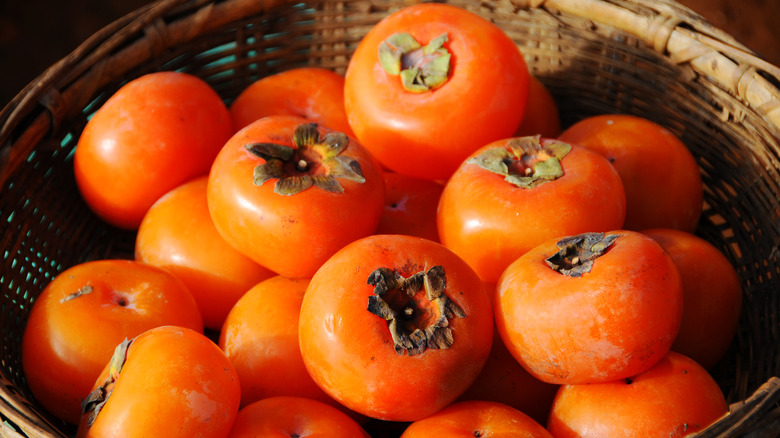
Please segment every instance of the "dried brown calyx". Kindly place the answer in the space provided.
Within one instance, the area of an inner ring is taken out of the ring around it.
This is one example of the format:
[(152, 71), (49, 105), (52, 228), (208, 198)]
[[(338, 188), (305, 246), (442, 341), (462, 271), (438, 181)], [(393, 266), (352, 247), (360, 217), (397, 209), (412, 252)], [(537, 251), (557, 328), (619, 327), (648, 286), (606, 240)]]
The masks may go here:
[(579, 277), (591, 271), (594, 261), (599, 257), (606, 253), (609, 249), (620, 236), (619, 234), (604, 235), (606, 233), (585, 233), (567, 237), (557, 241), (558, 252), (544, 260), (549, 267), (562, 274), (572, 277)]
[(336, 178), (343, 178), (360, 183), (365, 182), (360, 164), (353, 158), (341, 154), (349, 144), (349, 138), (342, 132), (327, 133), (324, 137), (320, 137), (316, 122), (298, 125), (293, 136), (294, 147), (270, 142), (251, 143), (244, 146), (250, 153), (266, 161), (254, 168), (253, 183), (259, 186), (272, 179), (277, 179), (274, 188), (275, 193), (283, 195), (293, 195), (314, 186), (330, 192), (343, 193), (344, 189)]
[(446, 276), (442, 266), (435, 266), (427, 271), (420, 271), (407, 278), (389, 268), (378, 268), (370, 274), (367, 283), (375, 287), (373, 293), (369, 298), (367, 311), (386, 320), (394, 342), (395, 352), (401, 355), (407, 352), (409, 356), (419, 354), (428, 349), (447, 349), (453, 344), (454, 338), (449, 323), (450, 318), (466, 316), (463, 310), (445, 294), (446, 286)]
[(91, 426), (110, 396), (113, 390), (120, 373), (127, 359), (127, 351), (133, 341), (126, 339), (117, 346), (109, 362), (109, 371), (106, 380), (94, 390), (81, 403), (82, 415), (88, 414), (86, 425)]
[(420, 93), (440, 87), (447, 81), (450, 69), (451, 55), (443, 45), (448, 40), (446, 32), (423, 46), (410, 34), (404, 32), (393, 34), (381, 43), (378, 49), (378, 53), (380, 64), (387, 73), (393, 75), (399, 75), (404, 89), (411, 92)]
[(76, 291), (64, 297), (60, 301), (60, 303), (64, 303), (82, 296), (87, 295), (93, 292), (93, 287), (90, 285), (85, 285)]
[(571, 150), (571, 144), (558, 141), (547, 142), (542, 146), (539, 136), (529, 136), (510, 139), (505, 146), (486, 149), (479, 155), (469, 159), (468, 162), (475, 164), (491, 172), (504, 176), (506, 181), (520, 188), (532, 188), (561, 177), (564, 173), (561, 161)]

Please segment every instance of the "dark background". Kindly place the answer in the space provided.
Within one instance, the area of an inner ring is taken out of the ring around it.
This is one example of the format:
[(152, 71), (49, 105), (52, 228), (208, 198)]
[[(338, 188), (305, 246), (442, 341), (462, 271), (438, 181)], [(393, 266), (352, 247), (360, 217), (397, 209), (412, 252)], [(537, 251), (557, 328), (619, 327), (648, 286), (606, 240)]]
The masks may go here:
[[(72, 51), (83, 41), (96, 31), (129, 12), (145, 4), (149, 0), (0, 0), (0, 107), (4, 106), (20, 91), (48, 67)], [(681, 2), (697, 12), (775, 65), (780, 65), (780, 26), (776, 21), (780, 14), (780, 0), (682, 0)]]

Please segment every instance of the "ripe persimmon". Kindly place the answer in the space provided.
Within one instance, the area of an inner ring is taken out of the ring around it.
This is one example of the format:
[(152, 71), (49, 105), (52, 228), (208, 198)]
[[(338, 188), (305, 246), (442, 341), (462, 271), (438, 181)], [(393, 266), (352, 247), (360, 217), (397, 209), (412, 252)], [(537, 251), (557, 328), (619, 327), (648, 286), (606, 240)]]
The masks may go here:
[(385, 209), (375, 232), (377, 234), (403, 234), (421, 237), (439, 242), (437, 223), (437, 205), (443, 189), (443, 184), (437, 182), (408, 176), (389, 171), (384, 173), (385, 187)]
[(162, 195), (191, 179), (208, 173), (214, 159), (233, 132), (228, 110), (218, 94), (202, 79), (187, 73), (166, 71), (146, 74), (127, 83), (114, 93), (90, 118), (79, 138), (73, 160), (76, 183), (85, 202), (104, 221), (121, 228), (136, 229), (150, 206)]
[(494, 301), (497, 328), (510, 353), (533, 375), (543, 381), (556, 384), (582, 384), (609, 381), (629, 377), (649, 369), (669, 351), (681, 324), (683, 305), (682, 281), (672, 259), (652, 238), (638, 232), (620, 230), (604, 233), (588, 233), (549, 240), (520, 257), (507, 268), (498, 283)]
[(216, 344), (204, 335), (193, 330), (174, 326), (163, 326), (148, 330), (132, 339), (120, 343), (95, 383), (93, 390), (83, 403), (83, 411), (76, 438), (137, 438), (153, 436), (171, 438), (226, 437), (238, 413), (240, 400), (240, 387), (237, 376), (230, 362)]
[(179, 325), (199, 332), (203, 331), (202, 319), (196, 302), (184, 283), (174, 275), (160, 268), (130, 260), (111, 259), (85, 262), (66, 269), (52, 280), (35, 301), (25, 326), (22, 342), (22, 364), (27, 382), (36, 401), (55, 416), (75, 425), (79, 420), (82, 400), (88, 395), (100, 373), (110, 358), (117, 344), (155, 327), (165, 325)]
[(553, 400), (560, 385), (544, 382), (529, 373), (509, 352), (497, 330), (494, 337), (490, 354), (484, 367), (474, 383), (459, 397), (458, 401), (477, 400), (499, 402), (518, 410), (529, 416), (541, 424), (546, 424)]
[(369, 152), (353, 139), (341, 132), (334, 131), (296, 116), (275, 115), (262, 118), (239, 131), (225, 144), (213, 164), (208, 180), (207, 199), (210, 214), (218, 231), (228, 243), (251, 259), (280, 275), (296, 278), (310, 278), (323, 262), (346, 244), (374, 233), (384, 209), (384, 182), (381, 168)]
[(207, 176), (203, 175), (179, 186), (164, 195), (150, 207), (143, 219), (136, 234), (135, 259), (141, 262), (163, 268), (175, 275), (184, 282), (197, 302), (206, 328), (214, 330), (220, 329), (228, 313), (242, 295), (257, 283), (276, 274), (247, 257), (228, 244), (217, 231), (210, 216), (207, 204)]
[(304, 363), (315, 382), (337, 401), (357, 412), (376, 419), (392, 421), (413, 421), (432, 414), (452, 402), (466, 390), (477, 377), (489, 354), (494, 327), (490, 302), (485, 285), (462, 259), (440, 244), (423, 238), (401, 235), (372, 235), (349, 244), (326, 261), (314, 275), (304, 296), (300, 314), (299, 341)]
[(554, 138), (561, 134), (561, 122), (557, 104), (553, 97), (545, 85), (535, 76), (531, 75), (529, 86), (528, 103), (521, 123), (514, 135), (516, 137), (532, 136), (539, 135), (546, 138)]
[(522, 54), (513, 40), (497, 26), (479, 15), (463, 8), (441, 3), (421, 3), (404, 7), (381, 20), (362, 39), (351, 57), (345, 74), (344, 101), (349, 122), (358, 140), (389, 170), (424, 179), (444, 180), (475, 150), (492, 141), (511, 136), (520, 124), (527, 104), (529, 73)]
[(713, 245), (702, 238), (684, 231), (672, 229), (650, 229), (642, 231), (659, 243), (669, 254), (677, 267), (682, 279), (684, 299), (684, 306), (681, 327), (671, 349), (695, 360), (707, 369), (711, 368), (725, 355), (737, 331), (742, 305), (742, 289), (739, 277), (734, 267), (722, 252)]
[(349, 411), (330, 397), (316, 384), (308, 373), (302, 359), (298, 341), (298, 328), (300, 309), (304, 294), (309, 283), (309, 279), (294, 279), (275, 275), (253, 286), (238, 301), (228, 315), (220, 332), (219, 345), (235, 368), (241, 384), (241, 406), (245, 407), (261, 399), (278, 396), (288, 396), (303, 397), (327, 403), (341, 409), (357, 420), (363, 420), (359, 415)]
[(437, 215), (438, 228), (441, 242), (469, 263), (484, 281), (495, 283), (505, 268), (524, 253), (548, 239), (587, 232), (604, 232), (622, 228), (625, 215), (625, 196), (621, 180), (617, 172), (603, 156), (582, 147), (536, 136), (504, 139), (488, 144), (470, 156), (447, 181), (440, 199)]
[(605, 438), (635, 436), (651, 438), (677, 438), (693, 434), (704, 429), (728, 411), (728, 405), (718, 384), (707, 371), (693, 360), (676, 352), (671, 351), (648, 370), (634, 376), (603, 383), (580, 385), (563, 385), (556, 396), (547, 426), (549, 431), (557, 438)]
[(258, 119), (271, 115), (292, 115), (301, 117), (354, 137), (344, 109), (344, 76), (329, 69), (318, 67), (299, 67), (266, 76), (254, 82), (244, 89), (230, 105), (229, 110), (234, 130), (238, 131)]
[(368, 434), (356, 421), (337, 409), (320, 401), (303, 397), (287, 396), (273, 396), (253, 402), (240, 410), (227, 438), (250, 438), (259, 437), (276, 438), (309, 437), (369, 438)]
[(703, 205), (703, 186), (698, 164), (692, 153), (680, 139), (664, 127), (647, 119), (631, 115), (617, 114), (604, 114), (583, 119), (566, 129), (558, 138), (595, 151), (608, 158), (620, 175), (625, 188), (627, 209), (624, 228), (637, 231), (648, 228), (672, 228), (692, 232), (696, 229)]
[(551, 434), (540, 424), (522, 412), (505, 404), (489, 401), (474, 400), (456, 402), (429, 416), (411, 423), (402, 434), (400, 438), (457, 437), (536, 438), (552, 438)]

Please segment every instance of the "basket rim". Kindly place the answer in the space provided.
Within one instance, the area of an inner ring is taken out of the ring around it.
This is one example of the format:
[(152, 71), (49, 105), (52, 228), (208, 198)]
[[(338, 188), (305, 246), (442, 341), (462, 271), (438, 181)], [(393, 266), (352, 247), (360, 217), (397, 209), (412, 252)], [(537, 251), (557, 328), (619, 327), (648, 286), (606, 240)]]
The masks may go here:
[[(242, 16), (258, 13), (280, 5), (298, 3), (294, 0), (228, 0), (207, 2), (203, 0), (156, 0), (104, 27), (66, 56), (41, 73), (13, 98), (0, 112), (0, 184), (4, 184), (11, 173), (45, 135), (27, 136), (17, 132), (31, 115), (35, 118), (30, 124), (50, 133), (55, 131), (61, 120), (68, 115), (58, 104), (64, 97), (78, 93), (90, 95), (105, 82), (99, 71), (126, 71), (131, 67), (121, 59), (130, 55), (138, 62), (146, 61), (160, 51), (187, 41)], [(515, 0), (519, 9), (542, 8), (552, 13), (565, 13), (620, 30), (640, 40), (676, 64), (688, 64), (696, 74), (708, 77), (732, 96), (752, 109), (770, 124), (776, 132), (780, 132), (780, 90), (767, 77), (780, 84), (780, 69), (761, 58), (692, 11), (670, 0), (651, 2), (640, 0), (633, 2), (602, 0)], [(176, 9), (190, 4), (198, 8), (197, 12), (163, 25), (164, 35), (154, 29), (164, 17)], [(130, 33), (147, 32), (146, 36), (125, 47), (119, 47), (119, 43)], [(642, 14), (628, 9), (621, 3), (630, 3), (642, 7)], [(74, 79), (74, 71), (84, 75)]]

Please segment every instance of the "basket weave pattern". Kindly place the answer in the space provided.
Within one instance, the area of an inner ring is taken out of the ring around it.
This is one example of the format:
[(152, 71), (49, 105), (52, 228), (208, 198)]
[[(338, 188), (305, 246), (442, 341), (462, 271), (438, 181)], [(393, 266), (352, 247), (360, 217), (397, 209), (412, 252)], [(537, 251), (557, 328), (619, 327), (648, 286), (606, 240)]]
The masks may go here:
[[(591, 114), (630, 113), (658, 122), (680, 137), (698, 159), (705, 187), (705, 210), (697, 232), (723, 251), (736, 266), (744, 288), (744, 305), (740, 329), (729, 353), (713, 371), (734, 411), (699, 436), (780, 436), (780, 328), (780, 92), (780, 71), (686, 8), (669, 0), (503, 0), (487, 1), (451, 0), (453, 4), (478, 12), (504, 29), (522, 50), (531, 71), (548, 87), (558, 103), (564, 127)], [(42, 74), (0, 112), (0, 328), (0, 436), (54, 437), (71, 435), (73, 431), (38, 409), (25, 382), (21, 365), (21, 337), (31, 304), (49, 281), (62, 270), (83, 261), (111, 257), (132, 258), (134, 233), (113, 229), (94, 216), (80, 198), (72, 172), (72, 151), (89, 115), (126, 81), (156, 70), (184, 70), (208, 81), (229, 102), (253, 81), (273, 73), (299, 66), (320, 66), (344, 73), (351, 52), (371, 26), (388, 14), (412, 2), (404, 0), (347, 1), (221, 0), (159, 0), (126, 16), (93, 35), (76, 50)]]

